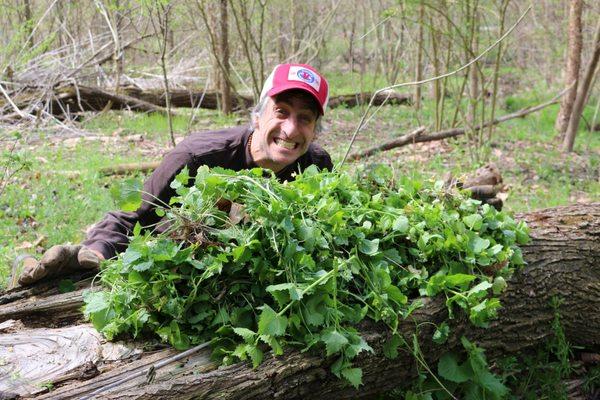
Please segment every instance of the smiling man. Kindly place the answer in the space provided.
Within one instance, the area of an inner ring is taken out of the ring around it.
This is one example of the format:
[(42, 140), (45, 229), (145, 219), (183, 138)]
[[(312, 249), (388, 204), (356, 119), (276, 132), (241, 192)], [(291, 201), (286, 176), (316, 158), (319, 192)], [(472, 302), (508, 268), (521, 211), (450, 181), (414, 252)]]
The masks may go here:
[(260, 167), (273, 170), (280, 181), (292, 180), (295, 174), (314, 164), (321, 169), (333, 169), (329, 154), (313, 142), (321, 127), (321, 119), (327, 107), (329, 89), (327, 81), (312, 66), (301, 64), (281, 64), (275, 68), (264, 84), (258, 105), (253, 109), (251, 125), (215, 131), (191, 134), (166, 155), (162, 163), (145, 183), (142, 206), (134, 212), (110, 212), (88, 232), (87, 239), (80, 245), (57, 245), (49, 249), (38, 262), (32, 258), (24, 259), (24, 269), (18, 280), (21, 285), (28, 285), (47, 277), (59, 276), (80, 269), (98, 269), (100, 260), (111, 258), (126, 249), (135, 224), (139, 222), (140, 226), (160, 230), (160, 218), (155, 211), (155, 204), (168, 204), (175, 191), (169, 186), (178, 173), (186, 166), (193, 177), (200, 166), (221, 167), (238, 171), (255, 167)]

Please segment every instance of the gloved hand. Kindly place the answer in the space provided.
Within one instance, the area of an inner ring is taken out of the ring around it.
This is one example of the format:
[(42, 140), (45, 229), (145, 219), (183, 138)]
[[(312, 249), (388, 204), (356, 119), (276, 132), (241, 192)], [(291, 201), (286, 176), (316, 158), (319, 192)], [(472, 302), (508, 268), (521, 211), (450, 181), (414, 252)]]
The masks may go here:
[(446, 186), (449, 187), (457, 187), (457, 188), (470, 191), (472, 198), (483, 202), (492, 206), (500, 211), (503, 205), (503, 201), (498, 195), (504, 188), (502, 177), (499, 170), (494, 163), (490, 163), (476, 170), (474, 174), (470, 174), (463, 179), (455, 179), (450, 175), (445, 178)]
[(98, 252), (81, 245), (55, 245), (45, 252), (38, 263), (32, 262), (26, 263), (18, 281), (20, 285), (30, 285), (44, 278), (49, 278), (63, 275), (80, 270), (95, 270), (99, 269), (100, 261), (105, 258)]

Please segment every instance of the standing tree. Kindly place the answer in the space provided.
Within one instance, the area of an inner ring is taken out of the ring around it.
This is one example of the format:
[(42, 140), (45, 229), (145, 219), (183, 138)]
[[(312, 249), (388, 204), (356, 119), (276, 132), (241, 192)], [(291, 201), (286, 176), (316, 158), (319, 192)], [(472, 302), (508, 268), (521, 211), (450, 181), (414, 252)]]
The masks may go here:
[[(417, 42), (417, 49), (415, 71), (415, 80), (420, 82), (423, 78), (423, 59), (424, 37), (424, 26), (425, 22), (424, 19), (425, 7), (422, 2), (419, 7), (418, 25)], [(414, 102), (414, 106), (415, 110), (421, 110), (421, 85), (415, 85)]]
[(582, 42), (582, 26), (581, 21), (583, 0), (570, 0), (568, 36), (568, 50), (565, 74), (565, 82), (567, 86), (572, 84), (573, 86), (563, 98), (561, 104), (559, 112), (555, 123), (555, 127), (560, 137), (563, 137), (567, 129), (576, 97), (581, 62)]
[(219, 86), (220, 88), (222, 99), (222, 112), (225, 114), (230, 114), (232, 110), (231, 91), (229, 79), (225, 78), (230, 76), (229, 52), (228, 31), (228, 7), (227, 0), (220, 0), (220, 4), (219, 13), (220, 17), (219, 22), (220, 31), (219, 44), (219, 56), (221, 60), (220, 63), (223, 69)]
[(217, 87), (221, 94), (221, 109), (223, 113), (228, 114), (232, 112), (231, 94), (236, 91), (232, 83), (230, 70), (229, 55), (228, 26), (228, 13), (227, 0), (219, 0), (218, 6), (219, 8), (219, 27), (214, 26), (213, 21), (209, 14), (215, 11), (211, 6), (215, 4), (204, 0), (197, 0), (196, 5), (204, 25), (212, 52), (214, 62), (213, 67), (217, 80)]
[(588, 99), (588, 94), (600, 60), (600, 23), (599, 21), (594, 37), (592, 55), (587, 65), (580, 85), (579, 86), (565, 135), (563, 146), (563, 150), (566, 152), (572, 152), (575, 138), (583, 110)]

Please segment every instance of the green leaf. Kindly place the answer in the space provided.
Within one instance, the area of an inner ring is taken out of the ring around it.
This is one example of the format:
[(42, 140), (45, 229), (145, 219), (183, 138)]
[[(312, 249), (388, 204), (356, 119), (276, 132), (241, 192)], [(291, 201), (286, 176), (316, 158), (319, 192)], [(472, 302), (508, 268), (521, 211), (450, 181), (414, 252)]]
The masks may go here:
[(493, 283), (492, 288), (494, 294), (496, 295), (500, 294), (506, 289), (507, 285), (506, 281), (502, 276), (498, 276), (494, 279)]
[(398, 334), (394, 334), (383, 345), (383, 350), (384, 356), (390, 359), (395, 359), (398, 355), (398, 348), (402, 342), (401, 338)]
[(273, 336), (265, 335), (260, 335), (259, 337), (262, 341), (270, 346), (273, 352), (276, 356), (284, 354), (283, 353), (283, 348), (279, 341), (274, 337)]
[(323, 303), (325, 295), (314, 295), (309, 298), (305, 303), (306, 309), (303, 313), (304, 317), (309, 325), (316, 326), (320, 326), (324, 324), (325, 320), (325, 308)]
[(475, 380), (480, 386), (484, 388), (492, 394), (494, 399), (501, 399), (505, 397), (509, 392), (508, 388), (505, 386), (497, 376), (486, 370), (485, 372), (477, 374)]
[(483, 291), (486, 291), (493, 286), (492, 284), (487, 281), (482, 281), (467, 292), (467, 296), (469, 296), (473, 294), (476, 294)]
[(327, 356), (329, 356), (340, 351), (344, 346), (348, 344), (348, 339), (344, 335), (339, 332), (335, 330), (331, 330), (321, 335), (321, 338), (326, 345)]
[(145, 271), (149, 269), (154, 265), (154, 261), (153, 260), (149, 260), (144, 262), (136, 264), (132, 267), (135, 271)]
[(389, 297), (400, 304), (406, 304), (408, 300), (407, 296), (401, 292), (401, 290), (397, 287), (393, 285), (389, 285), (385, 290)]
[(113, 185), (110, 190), (111, 196), (120, 210), (129, 212), (137, 210), (141, 206), (142, 200), (142, 194), (141, 196), (143, 185), (139, 179), (131, 178)]
[(342, 370), (341, 369), (341, 374), (354, 388), (358, 389), (358, 388), (362, 383), (362, 369), (358, 368), (347, 368)]
[(104, 291), (94, 292), (89, 291), (85, 292), (83, 296), (85, 304), (84, 309), (84, 313), (87, 315), (99, 312), (108, 309), (109, 305), (108, 297), (110, 294)]
[(258, 324), (258, 333), (262, 335), (263, 334), (275, 336), (280, 336), (284, 335), (287, 327), (287, 318), (284, 316), (278, 316), (276, 312), (268, 305), (264, 305), (259, 309), (262, 309)]
[(377, 253), (378, 252), (379, 244), (379, 239), (374, 239), (372, 240), (362, 239), (359, 245), (359, 251), (365, 254), (369, 255), (373, 255)]
[(469, 228), (473, 230), (477, 230), (481, 229), (483, 217), (481, 215), (477, 214), (473, 214), (463, 217), (463, 221)]
[(363, 337), (356, 333), (350, 331), (348, 338), (350, 344), (345, 348), (344, 353), (349, 360), (354, 358), (363, 351), (367, 351), (368, 352), (373, 353), (374, 351), (370, 345), (365, 341)]
[(450, 330), (449, 326), (444, 322), (437, 327), (432, 339), (437, 344), (441, 344), (445, 343), (448, 337)]
[(134, 226), (133, 231), (133, 235), (135, 236), (139, 236), (141, 232), (142, 228), (138, 220)]
[(409, 226), (409, 221), (407, 217), (403, 216), (400, 216), (394, 220), (392, 227), (393, 230), (401, 233), (405, 233), (408, 232)]
[(235, 327), (236, 328), (233, 328), (234, 333), (235, 333), (243, 338), (245, 342), (249, 342), (247, 343), (253, 342), (257, 334), (251, 330), (246, 328), (240, 327)]
[(484, 250), (488, 248), (491, 242), (487, 239), (483, 239), (477, 236), (475, 237), (474, 237), (470, 244), (471, 249), (475, 254), (479, 254)]
[(249, 355), (251, 359), (253, 364), (253, 368), (257, 368), (259, 366), (263, 359), (263, 353), (257, 346), (249, 344), (247, 344), (245, 349), (248, 355)]
[(446, 286), (450, 287), (461, 286), (469, 283), (476, 279), (476, 276), (467, 274), (453, 274), (451, 275), (447, 275), (445, 280), (446, 282)]
[(142, 253), (130, 246), (127, 249), (123, 254), (122, 257), (123, 263), (126, 265), (130, 265), (142, 257)]
[(459, 383), (467, 382), (469, 380), (474, 376), (471, 370), (463, 365), (459, 365), (457, 357), (455, 353), (449, 352), (443, 355), (440, 359), (438, 363), (438, 374), (442, 377), (452, 382)]

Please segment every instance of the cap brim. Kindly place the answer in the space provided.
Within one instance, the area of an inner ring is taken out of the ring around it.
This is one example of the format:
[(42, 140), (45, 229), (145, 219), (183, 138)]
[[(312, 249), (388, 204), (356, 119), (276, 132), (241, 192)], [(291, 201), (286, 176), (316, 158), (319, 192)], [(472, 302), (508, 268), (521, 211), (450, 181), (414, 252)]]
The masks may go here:
[(304, 84), (300, 82), (291, 82), (286, 84), (280, 85), (269, 90), (267, 94), (271, 97), (275, 96), (285, 91), (290, 90), (297, 89), (302, 90), (312, 95), (319, 109), (320, 115), (324, 115), (323, 107), (319, 99), (315, 90), (312, 86)]

